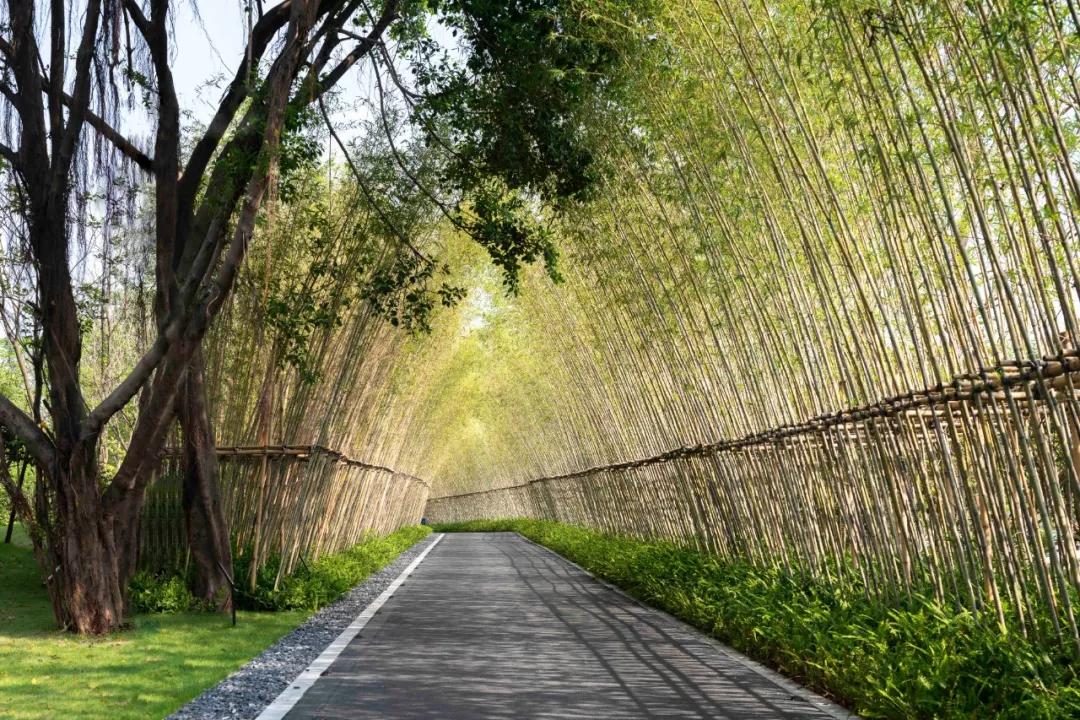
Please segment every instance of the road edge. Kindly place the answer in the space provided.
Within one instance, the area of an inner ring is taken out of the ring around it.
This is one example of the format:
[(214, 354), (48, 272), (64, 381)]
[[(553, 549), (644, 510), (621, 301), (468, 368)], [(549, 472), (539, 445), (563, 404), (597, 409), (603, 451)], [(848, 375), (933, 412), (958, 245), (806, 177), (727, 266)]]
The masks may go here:
[(517, 536), (579, 570), (603, 586), (641, 607), (660, 614), (681, 625), (704, 639), (726, 656), (781, 688), (785, 691), (804, 700), (822, 712), (837, 720), (863, 720), (860, 716), (808, 688), (754, 660), (681, 619), (664, 610), (648, 604), (634, 597), (621, 588), (599, 577), (570, 559), (516, 531), (507, 531)]
[(354, 619), (352, 623), (335, 638), (309, 666), (305, 669), (257, 716), (256, 720), (282, 720), (286, 715), (291, 710), (367, 624), (370, 620), (445, 536), (443, 533), (437, 533), (434, 540), (405, 568), (393, 582)]

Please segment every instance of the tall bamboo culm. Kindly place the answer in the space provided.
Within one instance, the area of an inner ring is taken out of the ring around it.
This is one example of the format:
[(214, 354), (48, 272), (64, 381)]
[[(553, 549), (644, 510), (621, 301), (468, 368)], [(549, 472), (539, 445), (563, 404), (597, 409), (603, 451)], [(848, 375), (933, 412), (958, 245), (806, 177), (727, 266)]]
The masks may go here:
[(1071, 0), (1035, 2), (696, 0), (670, 7), (652, 30), (657, 56), (641, 63), (640, 106), (634, 122), (605, 128), (601, 138), (613, 177), (602, 195), (563, 226), (567, 281), (555, 290), (529, 286), (518, 301), (517, 329), (551, 380), (507, 392), (508, 417), (541, 419), (487, 425), (483, 474), (468, 462), (445, 461), (426, 514), (437, 521), (515, 515), (555, 519), (638, 536), (675, 539), (728, 558), (781, 567), (882, 597), (919, 591), (980, 613), (1006, 631), (1046, 636), (1080, 650), (1077, 603), (1080, 598), (1080, 365), (1077, 317), (1080, 258), (1078, 115), (1080, 104), (1080, 8)]

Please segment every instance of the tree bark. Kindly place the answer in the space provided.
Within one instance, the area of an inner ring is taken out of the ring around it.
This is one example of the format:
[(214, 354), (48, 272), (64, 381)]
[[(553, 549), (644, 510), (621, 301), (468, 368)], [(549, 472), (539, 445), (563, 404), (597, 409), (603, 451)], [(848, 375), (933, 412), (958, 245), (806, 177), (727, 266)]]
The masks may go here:
[(204, 359), (201, 347), (193, 355), (179, 401), (178, 414), (183, 434), (183, 483), (182, 498), (188, 543), (195, 570), (190, 587), (194, 596), (217, 610), (228, 612), (233, 608), (230, 587), (232, 560), (229, 531), (221, 503), (215, 440), (207, 408)]
[(54, 528), (55, 540), (40, 557), (47, 558), (49, 567), (42, 568), (58, 623), (64, 628), (83, 634), (102, 635), (121, 626), (125, 613), (125, 591), (128, 579), (115, 539), (115, 527), (111, 514), (104, 511), (102, 499), (98, 490), (98, 471), (95, 448), (83, 445), (65, 466), (52, 468), (59, 476), (52, 478), (54, 487), (66, 489), (58, 498), (63, 510), (57, 514), (63, 520)]

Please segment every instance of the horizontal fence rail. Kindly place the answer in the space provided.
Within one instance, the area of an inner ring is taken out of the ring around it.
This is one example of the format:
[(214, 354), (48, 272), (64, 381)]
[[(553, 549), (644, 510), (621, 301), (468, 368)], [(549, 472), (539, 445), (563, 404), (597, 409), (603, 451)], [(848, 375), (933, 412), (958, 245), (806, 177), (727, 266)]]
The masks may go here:
[[(354, 459), (340, 452), (317, 445), (217, 447), (223, 507), (238, 551), (249, 555), (255, 567), (279, 558), (278, 578), (294, 571), (298, 565), (355, 545), (368, 533), (385, 534), (418, 520), (430, 487), (427, 481), (384, 466)], [(183, 462), (180, 451), (171, 448), (163, 454), (158, 475), (148, 490), (141, 523), (141, 567), (150, 570), (182, 567), (187, 563), (186, 534), (181, 503)]]
[[(412, 475), (395, 470), (389, 467), (352, 458), (338, 451), (317, 444), (315, 445), (245, 446), (220, 446), (215, 449), (218, 458), (256, 459), (266, 457), (287, 457), (302, 461), (310, 459), (313, 454), (323, 454), (335, 457), (341, 462), (351, 466), (388, 473), (423, 485), (430, 488), (430, 482)], [(163, 453), (163, 458), (176, 458), (180, 456), (180, 449), (170, 448)]]
[[(1080, 353), (1073, 351), (1038, 361), (1020, 361), (959, 376), (950, 383), (919, 392), (914, 391), (848, 410), (821, 415), (804, 422), (783, 425), (738, 439), (682, 447), (644, 458), (592, 467), (568, 473), (538, 478), (512, 486), (432, 498), (431, 501), (485, 494), (525, 487), (537, 483), (577, 478), (604, 472), (634, 469), (694, 457), (704, 457), (727, 451), (775, 443), (781, 440), (796, 439), (813, 442), (812, 433), (848, 426), (856, 433), (867, 421), (910, 415), (921, 415), (928, 421), (939, 414), (958, 412), (958, 402), (1006, 398), (1006, 392), (1018, 386), (1033, 383), (1038, 385), (1037, 399), (1041, 401), (1049, 390), (1068, 389), (1074, 393), (1072, 373), (1080, 372)], [(1012, 394), (1014, 401), (1029, 398), (1028, 391)], [(933, 415), (922, 415), (922, 408), (928, 408)]]

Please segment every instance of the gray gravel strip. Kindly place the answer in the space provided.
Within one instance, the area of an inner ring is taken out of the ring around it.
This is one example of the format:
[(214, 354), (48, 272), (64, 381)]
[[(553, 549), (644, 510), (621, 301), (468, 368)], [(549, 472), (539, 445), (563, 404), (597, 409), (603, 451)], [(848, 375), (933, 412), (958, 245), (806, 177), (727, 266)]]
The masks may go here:
[(170, 716), (166, 720), (253, 719), (282, 692), (298, 674), (305, 670), (336, 637), (374, 600), (390, 585), (393, 581), (435, 538), (434, 533), (405, 551), (397, 559), (359, 584), (334, 603), (319, 611), (305, 622), (227, 678)]

